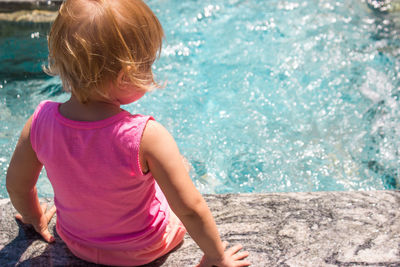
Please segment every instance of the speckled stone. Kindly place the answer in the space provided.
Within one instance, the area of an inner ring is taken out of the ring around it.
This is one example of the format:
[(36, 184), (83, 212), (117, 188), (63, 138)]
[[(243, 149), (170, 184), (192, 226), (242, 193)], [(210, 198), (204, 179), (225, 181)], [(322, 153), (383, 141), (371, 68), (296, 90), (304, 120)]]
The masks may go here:
[(0, 13), (0, 21), (21, 22), (42, 23), (50, 23), (54, 21), (57, 15), (57, 11), (37, 10), (32, 10), (34, 11), (26, 10), (20, 10), (22, 11), (18, 11), (10, 13)]
[(380, 12), (387, 13), (396, 13), (400, 11), (400, 0), (367, 0), (366, 2), (369, 7), (373, 10)]
[[(208, 195), (204, 196), (212, 211), (223, 239), (233, 244), (240, 243), (250, 252), (249, 258), (254, 266), (400, 266), (400, 191), (369, 191), (367, 192), (329, 192), (307, 193), (251, 194)], [(72, 255), (55, 231), (55, 217), (51, 222), (49, 230), (55, 234), (56, 243), (48, 245), (29, 227), (20, 224), (13, 217), (14, 212), (9, 199), (0, 200), (0, 266), (97, 266), (78, 259)], [(147, 266), (195, 266), (200, 260), (202, 253), (192, 239), (187, 235), (183, 244), (174, 252)], [(42, 200), (51, 202), (50, 198)]]
[(7, 12), (11, 12), (25, 10), (38, 10), (36, 9), (45, 10), (50, 10), (54, 11), (58, 10), (59, 6), (60, 6), (63, 0), (0, 0), (0, 13)]

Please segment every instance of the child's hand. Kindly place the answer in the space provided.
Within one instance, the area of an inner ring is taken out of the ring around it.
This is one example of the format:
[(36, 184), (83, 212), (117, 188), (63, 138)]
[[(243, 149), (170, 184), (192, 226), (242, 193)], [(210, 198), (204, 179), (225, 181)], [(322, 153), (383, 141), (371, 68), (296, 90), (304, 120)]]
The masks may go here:
[(222, 259), (218, 260), (209, 259), (204, 255), (201, 261), (197, 267), (210, 267), (214, 266), (223, 267), (235, 267), (250, 266), (250, 262), (244, 260), (249, 254), (247, 251), (243, 252), (238, 252), (242, 249), (242, 245), (239, 244), (226, 250), (228, 243), (223, 241), (224, 251), (225, 249), (224, 256)]
[(48, 224), (54, 215), (56, 211), (56, 207), (52, 206), (49, 210), (46, 211), (47, 205), (47, 203), (42, 203), (41, 206), (43, 212), (41, 217), (37, 220), (30, 219), (22, 217), (22, 215), (18, 213), (15, 217), (15, 218), (19, 220), (23, 223), (32, 225), (36, 231), (38, 233), (49, 243), (51, 243), (55, 241), (54, 237), (51, 235), (48, 229)]

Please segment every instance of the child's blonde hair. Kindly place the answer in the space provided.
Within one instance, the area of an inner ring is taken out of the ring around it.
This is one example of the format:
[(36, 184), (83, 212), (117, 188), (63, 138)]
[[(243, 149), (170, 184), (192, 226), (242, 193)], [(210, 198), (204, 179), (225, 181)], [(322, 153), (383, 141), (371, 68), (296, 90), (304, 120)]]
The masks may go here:
[(52, 26), (48, 39), (49, 53), (49, 63), (45, 71), (52, 75), (59, 75), (63, 83), (64, 89), (71, 92), (83, 103), (88, 102), (91, 96), (97, 95), (108, 99), (110, 95), (106, 83), (115, 81), (122, 70), (127, 80), (140, 90), (147, 90), (155, 83), (151, 67), (161, 50), (164, 33), (160, 22), (148, 6), (142, 0), (67, 0), (61, 7), (58, 15)]

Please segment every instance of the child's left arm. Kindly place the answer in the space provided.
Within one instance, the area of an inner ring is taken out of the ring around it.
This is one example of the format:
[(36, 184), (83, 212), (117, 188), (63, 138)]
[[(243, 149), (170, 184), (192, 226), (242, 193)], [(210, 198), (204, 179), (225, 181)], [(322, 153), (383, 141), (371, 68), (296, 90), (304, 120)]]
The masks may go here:
[(6, 181), (6, 186), (12, 203), (15, 208), (20, 214), (16, 214), (16, 218), (20, 220), (24, 223), (31, 224), (38, 233), (48, 242), (54, 242), (54, 237), (48, 232), (48, 224), (56, 211), (54, 206), (45, 213), (46, 207), (45, 205), (41, 206), (37, 194), (36, 183), (43, 165), (41, 163), (38, 159), (32, 147), (30, 140), (30, 133), (32, 117), (28, 119), (28, 120), (23, 129), (17, 145), (14, 152), (7, 172)]

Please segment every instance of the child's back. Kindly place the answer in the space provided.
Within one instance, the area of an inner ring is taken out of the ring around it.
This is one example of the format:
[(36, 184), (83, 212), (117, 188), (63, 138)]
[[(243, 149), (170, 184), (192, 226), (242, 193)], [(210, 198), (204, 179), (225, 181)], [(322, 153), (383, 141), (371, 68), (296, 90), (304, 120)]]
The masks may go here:
[(123, 111), (105, 120), (90, 122), (73, 121), (62, 116), (59, 112), (59, 103), (46, 101), (41, 103), (34, 114), (31, 130), (31, 140), (32, 146), (38, 158), (45, 168), (55, 193), (55, 201), (58, 211), (57, 230), (64, 240), (70, 240), (98, 248), (129, 249), (136, 249), (148, 246), (161, 237), (165, 229), (169, 214), (167, 201), (150, 173), (142, 174), (139, 162), (139, 149), (141, 138), (149, 117), (138, 115), (134, 116), (127, 112)]

